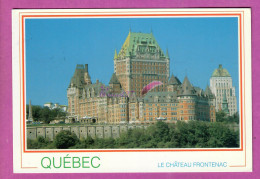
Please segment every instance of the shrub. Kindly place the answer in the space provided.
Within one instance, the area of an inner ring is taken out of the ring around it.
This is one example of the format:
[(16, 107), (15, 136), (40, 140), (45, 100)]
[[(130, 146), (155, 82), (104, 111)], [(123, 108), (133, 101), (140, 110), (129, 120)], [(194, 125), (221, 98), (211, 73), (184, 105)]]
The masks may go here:
[(71, 132), (67, 130), (64, 130), (60, 132), (56, 135), (54, 143), (55, 143), (56, 148), (61, 149), (68, 149), (68, 148), (73, 146), (77, 144), (79, 141), (79, 140), (76, 135), (75, 133), (71, 133)]

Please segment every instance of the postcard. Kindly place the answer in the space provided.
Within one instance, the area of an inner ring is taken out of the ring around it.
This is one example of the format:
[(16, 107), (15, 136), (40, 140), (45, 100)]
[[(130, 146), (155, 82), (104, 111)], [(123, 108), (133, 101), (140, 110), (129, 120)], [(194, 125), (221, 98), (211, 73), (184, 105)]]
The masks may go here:
[(252, 103), (251, 52), (251, 8), (217, 8), (211, 9), (199, 8), (195, 9), (41, 9), (12, 10), (12, 42), (13, 124), (13, 167), (15, 173), (82, 173), (185, 172), (252, 172)]

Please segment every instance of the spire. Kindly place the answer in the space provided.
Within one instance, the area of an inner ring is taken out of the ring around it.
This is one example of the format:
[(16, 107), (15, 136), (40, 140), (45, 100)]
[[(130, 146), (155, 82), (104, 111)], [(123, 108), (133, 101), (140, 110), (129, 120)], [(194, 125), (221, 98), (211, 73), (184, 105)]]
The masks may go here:
[(114, 60), (117, 59), (117, 52), (115, 48)]
[(226, 96), (226, 92), (224, 92), (223, 96), (222, 109), (228, 116), (229, 114), (228, 104)]
[(33, 122), (32, 109), (31, 100), (29, 100), (29, 113), (28, 120), (32, 120)]
[(153, 34), (152, 27), (151, 28), (151, 32), (149, 33)]
[(166, 58), (169, 58), (168, 47), (166, 50)]

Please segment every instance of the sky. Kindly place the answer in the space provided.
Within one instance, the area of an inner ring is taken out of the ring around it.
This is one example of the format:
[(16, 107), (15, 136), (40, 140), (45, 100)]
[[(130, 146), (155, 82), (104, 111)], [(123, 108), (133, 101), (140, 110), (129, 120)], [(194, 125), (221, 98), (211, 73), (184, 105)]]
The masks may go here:
[(165, 54), (167, 47), (169, 52), (170, 62), (170, 73), (176, 75), (182, 82), (186, 74), (193, 85), (205, 89), (214, 70), (221, 64), (228, 70), (232, 77), (233, 81), (233, 85), (236, 89), (236, 96), (238, 96), (238, 27), (238, 23), (237, 18), (226, 17), (196, 18), (103, 18), (61, 19), (26, 19), (25, 23), (26, 69), (26, 99), (28, 104), (30, 98), (33, 105), (42, 105), (47, 102), (57, 103), (67, 105), (67, 89), (75, 70), (77, 64), (88, 64), (92, 82), (98, 80), (107, 85), (113, 73), (113, 60), (115, 49), (119, 52), (130, 30), (134, 32), (152, 33)]

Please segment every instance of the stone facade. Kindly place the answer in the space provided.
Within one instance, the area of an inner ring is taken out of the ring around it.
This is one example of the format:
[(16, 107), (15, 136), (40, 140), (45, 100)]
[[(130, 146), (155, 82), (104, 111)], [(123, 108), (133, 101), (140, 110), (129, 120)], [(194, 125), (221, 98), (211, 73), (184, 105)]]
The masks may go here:
[(68, 126), (64, 127), (60, 126), (56, 127), (48, 127), (50, 126), (42, 127), (27, 127), (27, 139), (31, 139), (33, 140), (40, 136), (45, 137), (43, 138), (48, 138), (52, 141), (59, 132), (63, 130), (68, 130), (76, 134), (78, 138), (86, 138), (90, 136), (93, 138), (108, 138), (112, 137), (113, 138), (117, 138), (119, 137), (121, 133), (126, 132), (130, 129), (136, 128), (140, 128), (144, 129), (148, 127), (148, 125), (92, 125), (86, 126)]
[(215, 96), (216, 98), (214, 106), (216, 107), (216, 111), (219, 111), (223, 109), (223, 102), (224, 96), (226, 96), (225, 98), (227, 101), (228, 107), (229, 108), (224, 110), (227, 111), (227, 110), (230, 112), (227, 112), (230, 116), (236, 113), (237, 111), (237, 102), (235, 88), (232, 84), (232, 78), (228, 71), (221, 66), (223, 65), (219, 65), (219, 68), (214, 70), (210, 79), (210, 88), (212, 92)]

